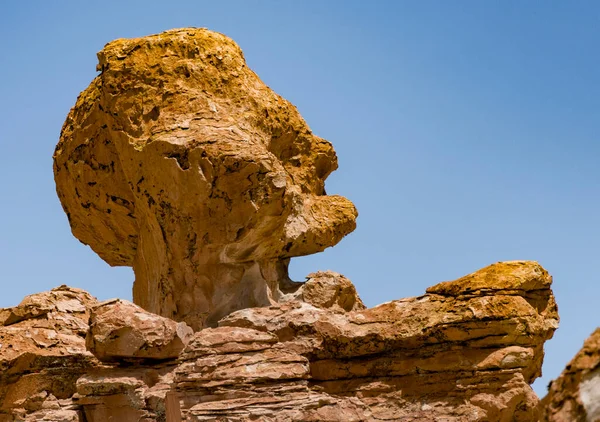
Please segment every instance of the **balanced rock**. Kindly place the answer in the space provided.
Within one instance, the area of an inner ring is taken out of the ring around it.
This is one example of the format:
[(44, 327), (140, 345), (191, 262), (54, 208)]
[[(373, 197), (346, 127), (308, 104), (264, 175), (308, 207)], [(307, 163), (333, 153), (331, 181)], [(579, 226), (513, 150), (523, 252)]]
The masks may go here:
[(343, 197), (325, 195), (324, 180), (338, 165), (332, 144), (314, 135), (294, 106), (268, 88), (247, 66), (240, 48), (231, 39), (209, 30), (187, 28), (136, 39), (120, 39), (107, 44), (99, 54), (98, 75), (81, 95), (66, 119), (54, 156), (54, 172), (58, 195), (68, 217), (74, 235), (112, 266), (132, 266), (135, 273), (133, 301), (150, 312), (190, 324), (194, 329), (216, 325), (218, 320), (234, 310), (283, 302), (300, 285), (291, 283), (287, 275), (288, 258), (319, 252), (335, 244), (355, 228), (356, 211), (352, 203)]
[(176, 359), (189, 341), (193, 333), (192, 329), (183, 322), (178, 323), (172, 320), (147, 312), (140, 307), (128, 301), (115, 299), (98, 304), (92, 311), (90, 319), (90, 326), (86, 341), (88, 349), (101, 361), (127, 361), (143, 359), (165, 360)]
[[(292, 105), (268, 89), (246, 65), (239, 47), (227, 37), (204, 29), (182, 29), (137, 39), (113, 41), (98, 54), (100, 73), (80, 96), (67, 118), (53, 159), (57, 190), (75, 236), (99, 254), (108, 264), (134, 267), (133, 303), (117, 300), (100, 303), (83, 291), (64, 287), (29, 297), (14, 308), (0, 309), (0, 422), (47, 420), (68, 422), (295, 421), (538, 421), (545, 411), (530, 386), (541, 373), (543, 345), (559, 325), (549, 273), (534, 261), (499, 262), (460, 279), (432, 286), (423, 296), (394, 300), (366, 310), (351, 282), (335, 272), (312, 273), (304, 284), (290, 281), (286, 268), (291, 257), (318, 252), (335, 244), (355, 228), (356, 210), (346, 198), (325, 195), (324, 181), (338, 164), (331, 144), (313, 134)], [(590, 386), (597, 384), (593, 359), (581, 356), (578, 403), (591, 415), (596, 411), (588, 406)], [(547, 399), (558, 410), (563, 399), (559, 391)]]
[(559, 377), (550, 383), (547, 396), (542, 400), (541, 407), (543, 414), (542, 421), (555, 422), (593, 422), (600, 421), (600, 327), (585, 341), (582, 348), (571, 361)]

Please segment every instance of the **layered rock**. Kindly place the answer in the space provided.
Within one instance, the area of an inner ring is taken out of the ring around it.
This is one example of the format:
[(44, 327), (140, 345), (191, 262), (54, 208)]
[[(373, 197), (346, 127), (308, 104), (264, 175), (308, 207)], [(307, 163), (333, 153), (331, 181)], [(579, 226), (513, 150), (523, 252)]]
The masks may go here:
[[(356, 420), (536, 421), (538, 399), (529, 386), (540, 374), (544, 341), (552, 336), (558, 322), (557, 309), (549, 287), (552, 278), (538, 264), (530, 262), (512, 262), (496, 264), (456, 281), (433, 286), (425, 296), (394, 301), (369, 309), (347, 313), (332, 313), (303, 304), (291, 304), (268, 308), (243, 310), (232, 314), (220, 322), (221, 327), (209, 332), (214, 339), (216, 330), (246, 327), (253, 336), (257, 332), (276, 334), (279, 341), (270, 347), (268, 338), (261, 339), (265, 351), (243, 350), (234, 352), (234, 347), (200, 356), (193, 354), (190, 345), (181, 358), (184, 362), (176, 371), (177, 388), (184, 393), (183, 411), (190, 420), (250, 420), (252, 415), (261, 415), (267, 420)], [(205, 330), (196, 335), (204, 336)]]
[(79, 413), (73, 405), (71, 398), (76, 391), (76, 383), (78, 378), (91, 369), (101, 365), (85, 346), (85, 340), (91, 308), (96, 304), (96, 300), (87, 293), (79, 289), (62, 286), (51, 291), (28, 296), (16, 307), (0, 310), (0, 421), (36, 421), (40, 420), (72, 422), (77, 422)]
[(345, 197), (325, 195), (324, 180), (338, 165), (332, 145), (313, 134), (294, 106), (270, 90), (247, 66), (240, 48), (229, 38), (209, 30), (188, 28), (142, 38), (112, 41), (98, 55), (100, 73), (80, 96), (66, 119), (54, 156), (54, 171), (58, 195), (67, 214), (74, 235), (112, 265), (132, 266), (136, 277), (133, 290), (134, 302), (152, 312), (191, 325), (194, 329), (215, 325), (220, 318), (235, 310), (285, 301), (300, 285), (289, 281), (287, 273), (288, 258), (318, 252), (334, 244), (355, 228), (356, 209)]
[[(551, 276), (535, 262), (507, 262), (495, 264), (455, 281), (441, 283), (430, 288), (423, 296), (392, 301), (370, 309), (359, 307), (348, 311), (335, 300), (325, 300), (330, 305), (315, 306), (298, 299), (268, 307), (239, 310), (222, 319), (217, 328), (207, 328), (195, 333), (177, 359), (159, 361), (135, 358), (140, 348), (118, 347), (120, 359), (104, 364), (94, 361), (75, 374), (55, 372), (53, 380), (56, 385), (68, 380), (70, 396), (47, 400), (57, 392), (42, 384), (30, 395), (38, 408), (33, 412), (31, 403), (19, 409), (3, 407), (4, 421), (23, 420), (53, 420), (50, 411), (68, 411), (90, 422), (111, 420), (128, 421), (392, 421), (400, 420), (489, 421), (537, 421), (540, 416), (537, 397), (529, 386), (540, 374), (544, 341), (552, 336), (558, 321), (556, 306), (550, 288)], [(112, 345), (120, 345), (133, 333), (156, 332), (164, 323), (163, 318), (143, 313), (144, 317), (96, 318), (92, 327), (87, 329), (88, 339), (95, 332), (112, 333)], [(329, 272), (311, 277), (308, 283), (340, 292), (347, 291), (349, 281)], [(105, 309), (99, 314), (136, 314), (140, 309), (124, 302), (114, 301), (99, 305), (89, 301), (84, 309)], [(49, 369), (37, 366), (28, 370), (29, 376), (38, 377)], [(73, 342), (80, 347), (85, 343), (81, 332)], [(7, 353), (0, 348), (0, 360), (7, 361)], [(49, 409), (57, 403), (69, 408)], [(148, 330), (148, 321), (154, 321), (156, 327)], [(15, 371), (12, 363), (4, 366), (9, 371)], [(89, 352), (78, 349), (90, 359)]]
[(135, 304), (118, 300), (99, 303), (85, 292), (65, 287), (30, 297), (17, 307), (0, 311), (0, 422), (47, 420), (71, 422), (224, 421), (536, 421), (540, 416), (539, 400), (529, 386), (541, 371), (544, 342), (551, 337), (559, 321), (548, 274), (537, 262), (500, 262), (457, 280), (433, 285), (423, 296), (396, 300), (366, 310), (350, 280), (334, 272), (310, 274), (304, 284), (290, 281), (286, 270), (290, 257), (318, 252), (335, 244), (355, 227), (356, 209), (346, 198), (325, 195), (324, 181), (338, 164), (331, 144), (313, 134), (293, 106), (264, 85), (246, 65), (239, 47), (226, 37), (204, 29), (183, 29), (138, 39), (113, 41), (98, 54), (100, 71), (69, 113), (53, 158), (57, 190), (75, 236), (88, 245), (111, 265), (132, 265), (136, 277), (133, 290)]
[(583, 347), (571, 361), (559, 377), (550, 383), (547, 396), (543, 399), (540, 407), (543, 413), (542, 421), (555, 422), (593, 422), (600, 421), (600, 327), (585, 342)]
[(150, 422), (181, 421), (178, 403), (172, 392), (172, 385), (174, 364), (147, 364), (143, 366), (128, 366), (124, 368), (107, 366), (90, 371), (78, 379), (76, 386), (77, 391), (73, 398), (73, 402), (77, 408), (82, 420), (89, 422), (117, 421), (122, 422)]

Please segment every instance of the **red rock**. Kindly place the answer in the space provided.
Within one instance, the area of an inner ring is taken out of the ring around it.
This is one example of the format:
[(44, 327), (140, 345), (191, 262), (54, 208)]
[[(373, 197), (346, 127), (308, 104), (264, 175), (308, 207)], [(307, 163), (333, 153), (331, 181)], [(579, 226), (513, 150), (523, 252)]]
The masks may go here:
[[(31, 381), (23, 377), (19, 388), (5, 396), (11, 404), (3, 409), (4, 415), (41, 418), (59, 411), (84, 414), (88, 422), (101, 422), (111, 418), (126, 421), (226, 420), (237, 421), (264, 420), (362, 421), (366, 420), (537, 421), (542, 410), (530, 385), (540, 373), (544, 341), (550, 338), (557, 325), (558, 318), (547, 272), (535, 262), (512, 262), (495, 264), (456, 281), (439, 284), (423, 296), (392, 301), (373, 308), (347, 311), (341, 306), (316, 307), (305, 302), (293, 301), (270, 307), (239, 310), (220, 321), (220, 326), (196, 332), (174, 362), (152, 363), (140, 343), (122, 340), (143, 338), (159, 350), (168, 350), (176, 334), (176, 323), (146, 312), (127, 302), (115, 301), (97, 305), (92, 313), (91, 337), (111, 339), (111, 333), (117, 335), (105, 345), (127, 351), (111, 354), (116, 363), (129, 363), (122, 367), (93, 365), (77, 373), (77, 382), (70, 377), (71, 388), (61, 397), (64, 408), (56, 408), (56, 390), (38, 382), (47, 369), (35, 366)], [(63, 374), (55, 380), (65, 380)], [(17, 369), (8, 365), (9, 372)]]
[[(136, 276), (133, 293), (135, 304), (118, 300), (99, 304), (85, 292), (65, 287), (26, 298), (20, 306), (0, 311), (0, 422), (50, 420), (98, 422), (261, 421), (537, 421), (545, 411), (529, 385), (540, 375), (544, 342), (551, 337), (559, 322), (549, 274), (537, 263), (525, 261), (497, 263), (454, 281), (438, 283), (422, 296), (396, 300), (366, 310), (350, 281), (333, 271), (311, 274), (306, 283), (291, 282), (286, 269), (291, 257), (314, 253), (334, 245), (355, 228), (356, 211), (350, 200), (325, 194), (324, 181), (338, 165), (332, 145), (312, 133), (295, 108), (268, 88), (249, 70), (239, 47), (227, 37), (204, 29), (181, 29), (143, 38), (110, 42), (99, 54), (99, 74), (81, 95), (66, 120), (54, 157), (56, 188), (74, 234), (112, 265), (132, 265)], [(550, 399), (552, 415), (574, 415), (575, 406), (583, 406), (590, 416), (597, 378), (596, 345), (591, 343)], [(560, 409), (560, 400), (571, 405), (570, 414)], [(578, 395), (567, 389), (577, 383)]]
[(600, 421), (600, 327), (586, 340), (582, 348), (570, 362), (558, 378), (550, 383), (548, 393), (540, 405), (543, 415), (540, 421), (557, 422), (575, 422)]
[(99, 304), (92, 309), (90, 320), (90, 327), (86, 341), (87, 348), (101, 361), (114, 361), (138, 359), (150, 359), (159, 360), (176, 359), (189, 341), (193, 333), (192, 329), (182, 322), (178, 323), (169, 319), (147, 312), (140, 307), (130, 302), (122, 300), (111, 300)]
[(21, 420), (74, 421), (77, 411), (72, 407), (71, 398), (76, 389), (75, 384), (79, 376), (100, 364), (84, 347), (91, 307), (98, 302), (85, 291), (65, 286), (61, 286), (48, 292), (40, 293), (26, 297), (18, 306), (0, 310), (2, 321), (0, 325), (0, 421)]

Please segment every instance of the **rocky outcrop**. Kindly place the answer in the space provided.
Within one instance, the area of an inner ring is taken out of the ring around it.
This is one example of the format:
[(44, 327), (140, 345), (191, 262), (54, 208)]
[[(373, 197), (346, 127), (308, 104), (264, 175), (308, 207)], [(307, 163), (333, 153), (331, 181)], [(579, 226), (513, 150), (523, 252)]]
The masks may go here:
[(268, 421), (537, 421), (543, 411), (530, 385), (541, 373), (544, 342), (552, 336), (559, 320), (548, 273), (534, 261), (501, 262), (454, 281), (436, 284), (421, 296), (392, 301), (366, 310), (350, 280), (330, 271), (310, 274), (305, 283), (291, 282), (286, 271), (290, 257), (323, 251), (355, 228), (356, 211), (348, 199), (325, 195), (324, 180), (337, 165), (332, 145), (312, 133), (293, 106), (267, 88), (247, 66), (237, 45), (222, 35), (199, 29), (183, 29), (143, 38), (110, 42), (99, 54), (99, 75), (80, 96), (66, 121), (53, 159), (57, 190), (75, 236), (88, 245), (111, 265), (129, 265), (135, 269), (134, 302), (115, 300), (99, 303), (85, 292), (63, 286), (28, 298), (14, 308), (0, 310), (0, 422), (33, 421), (93, 422)]
[(600, 327), (585, 342), (583, 347), (571, 361), (559, 377), (550, 383), (547, 396), (543, 399), (540, 407), (543, 413), (542, 421), (555, 422), (593, 422), (600, 421)]
[(199, 393), (212, 399), (189, 406), (184, 402), (182, 408), (195, 420), (209, 420), (222, 417), (226, 420), (249, 420), (252, 414), (280, 420), (378, 420), (537, 421), (537, 398), (528, 385), (539, 375), (543, 356), (542, 343), (551, 336), (558, 323), (557, 309), (549, 289), (551, 278), (539, 265), (529, 262), (514, 262), (494, 265), (456, 281), (433, 286), (425, 296), (394, 301), (369, 309), (342, 314), (327, 312), (304, 304), (291, 304), (268, 308), (243, 310), (232, 314), (220, 322), (221, 327), (211, 331), (213, 338), (216, 331), (234, 327), (276, 335), (279, 341), (270, 347), (268, 338), (261, 339), (266, 350), (259, 353), (249, 350), (233, 353), (216, 352), (189, 360), (189, 345), (176, 374), (177, 387), (187, 398)]
[(58, 195), (67, 214), (74, 235), (112, 265), (132, 266), (136, 276), (133, 292), (134, 302), (151, 312), (191, 325), (195, 329), (215, 325), (219, 319), (233, 311), (254, 306), (266, 306), (286, 300), (300, 285), (289, 280), (287, 273), (288, 258), (318, 252), (335, 244), (355, 228), (356, 210), (347, 198), (325, 195), (324, 180), (338, 165), (331, 143), (314, 135), (294, 106), (270, 90), (247, 66), (240, 49), (231, 39), (209, 30), (188, 28), (137, 39), (111, 41), (98, 55), (100, 74), (80, 96), (66, 119), (54, 156), (54, 171)]
[(98, 303), (86, 291), (62, 286), (51, 291), (28, 296), (16, 307), (0, 310), (0, 421), (55, 421), (74, 422), (78, 421), (79, 411), (73, 406), (71, 398), (76, 393), (76, 383), (79, 377), (101, 364), (86, 348), (85, 343), (91, 307)]
[[(87, 422), (112, 420), (127, 421), (394, 421), (398, 420), (491, 421), (538, 421), (539, 415), (538, 399), (529, 385), (540, 375), (544, 341), (551, 337), (557, 325), (558, 315), (550, 287), (551, 276), (535, 262), (509, 262), (495, 264), (460, 279), (432, 286), (423, 296), (392, 301), (367, 310), (357, 303), (348, 308), (348, 280), (332, 273), (314, 274), (308, 282), (338, 295), (320, 295), (330, 305), (318, 307), (298, 299), (268, 307), (239, 310), (222, 319), (217, 327), (197, 331), (176, 359), (159, 360), (122, 358), (102, 364), (85, 351), (82, 331), (73, 340), (89, 363), (76, 373), (54, 372), (53, 383), (69, 385), (69, 391), (60, 395), (45, 384), (37, 384), (28, 396), (18, 393), (19, 400), (7, 400), (0, 421), (53, 419), (49, 412), (67, 412), (71, 415), (84, 415)], [(70, 306), (92, 316), (93, 326), (80, 325), (90, 339), (96, 333), (110, 333), (112, 345), (127, 344), (132, 332), (155, 333), (156, 328), (147, 331), (148, 321), (163, 327), (165, 319), (145, 313), (127, 302), (113, 301), (98, 305), (86, 295), (80, 295)], [(37, 378), (54, 367), (20, 367), (22, 372)], [(137, 346), (119, 354), (135, 356), (141, 348)], [(16, 309), (11, 314), (40, 314)], [(0, 358), (4, 363), (9, 356), (0, 348)], [(30, 348), (31, 354), (42, 354), (42, 350)], [(13, 372), (15, 362), (4, 367)]]

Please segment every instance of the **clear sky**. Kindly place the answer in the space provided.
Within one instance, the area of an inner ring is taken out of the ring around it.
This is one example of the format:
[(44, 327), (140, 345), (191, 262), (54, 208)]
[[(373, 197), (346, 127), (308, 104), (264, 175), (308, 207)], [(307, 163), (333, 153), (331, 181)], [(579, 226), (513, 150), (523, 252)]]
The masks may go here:
[(102, 299), (113, 297), (131, 298), (133, 275), (129, 268), (111, 268), (73, 237), (54, 190), (52, 155), (63, 121), (79, 94), (95, 76), (96, 52), (112, 39), (147, 35), (178, 27), (207, 27), (230, 36), (242, 47), (249, 65), (270, 87), (296, 105), (315, 133), (331, 141), (339, 154), (340, 169), (329, 177), (326, 190), (352, 199), (360, 212), (357, 230), (338, 245), (319, 255), (292, 260), (292, 276), (299, 281), (312, 271), (330, 269), (350, 277), (369, 307), (393, 299), (419, 295), (436, 282), (457, 278), (496, 261), (522, 259), (537, 260), (552, 273), (562, 323), (553, 340), (547, 343), (543, 378), (535, 383), (536, 391), (543, 396), (547, 382), (558, 375), (600, 321), (599, 305), (600, 215), (600, 3), (595, 1), (341, 1), (326, 0), (302, 1), (3, 1), (0, 5), (0, 34), (3, 41), (0, 62), (0, 200), (0, 308), (17, 304), (25, 295), (65, 284), (83, 288)]

